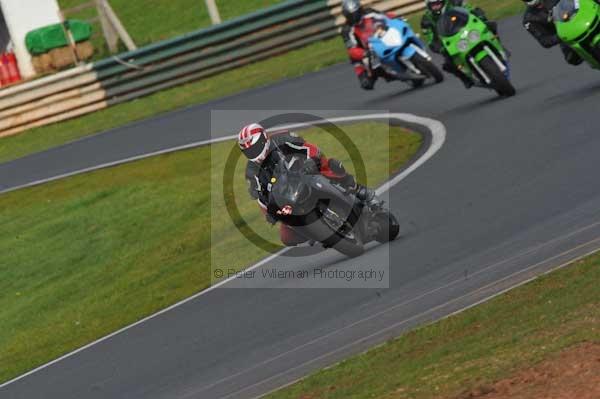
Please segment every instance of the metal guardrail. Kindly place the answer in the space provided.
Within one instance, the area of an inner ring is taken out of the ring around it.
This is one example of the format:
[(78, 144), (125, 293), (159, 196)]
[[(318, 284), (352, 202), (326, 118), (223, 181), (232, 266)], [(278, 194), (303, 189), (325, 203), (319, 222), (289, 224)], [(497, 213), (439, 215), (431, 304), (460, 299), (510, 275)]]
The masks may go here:
[[(341, 15), (341, 0), (291, 0), (284, 3), (211, 27), (125, 53), (91, 64), (83, 66), (0, 91), (0, 137), (16, 134), (28, 129), (76, 117), (178, 85), (201, 79), (338, 35), (339, 27), (344, 21)], [(385, 11), (393, 11), (406, 15), (423, 9), (423, 0), (363, 0), (363, 4)]]

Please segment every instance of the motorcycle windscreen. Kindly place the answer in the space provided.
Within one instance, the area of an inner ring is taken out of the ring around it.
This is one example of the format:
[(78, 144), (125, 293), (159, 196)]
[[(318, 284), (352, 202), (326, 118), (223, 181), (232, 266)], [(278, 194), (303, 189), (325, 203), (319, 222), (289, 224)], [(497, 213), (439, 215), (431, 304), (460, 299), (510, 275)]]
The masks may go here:
[(598, 35), (599, 18), (598, 17), (600, 6), (596, 1), (590, 0), (585, 1), (563, 0), (557, 4), (553, 10), (553, 15), (558, 35), (562, 41), (570, 45), (580, 45), (586, 52), (591, 53), (595, 51), (595, 39)]
[(561, 0), (554, 8), (553, 13), (553, 17), (556, 22), (566, 22), (570, 20), (579, 10), (579, 2), (574, 0)]
[(384, 34), (380, 35), (381, 40), (386, 46), (391, 47), (397, 47), (402, 46), (403, 42), (403, 38), (401, 32), (394, 28), (388, 28)]
[(272, 199), (280, 210), (289, 207), (295, 216), (303, 215), (312, 209), (306, 209), (306, 204), (311, 195), (311, 190), (309, 185), (303, 181), (301, 173), (278, 168), (275, 178), (275, 182), (272, 183), (271, 194)]
[(461, 31), (468, 23), (470, 14), (465, 9), (459, 8), (452, 8), (444, 13), (440, 18), (437, 24), (438, 34), (444, 37), (450, 37), (455, 35)]

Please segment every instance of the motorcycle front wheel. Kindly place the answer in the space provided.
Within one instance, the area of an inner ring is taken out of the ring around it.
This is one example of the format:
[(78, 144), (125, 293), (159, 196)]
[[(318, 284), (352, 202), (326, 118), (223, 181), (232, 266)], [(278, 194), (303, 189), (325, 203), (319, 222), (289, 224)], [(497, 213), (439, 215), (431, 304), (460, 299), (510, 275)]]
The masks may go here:
[(358, 219), (359, 215), (354, 212), (345, 218), (346, 213), (334, 204), (330, 204), (328, 208), (321, 212), (316, 211), (307, 218), (307, 225), (301, 227), (302, 234), (315, 240), (322, 243), (327, 248), (332, 248), (345, 255), (352, 258), (362, 255), (364, 252), (364, 246), (360, 231), (354, 225)]
[(413, 56), (410, 60), (423, 74), (433, 78), (436, 83), (441, 83), (444, 79), (443, 73), (440, 70), (432, 61), (430, 61), (417, 52)]
[(485, 72), (491, 80), (490, 86), (502, 97), (510, 97), (515, 95), (516, 91), (513, 85), (490, 56), (485, 56), (479, 63), (480, 66)]

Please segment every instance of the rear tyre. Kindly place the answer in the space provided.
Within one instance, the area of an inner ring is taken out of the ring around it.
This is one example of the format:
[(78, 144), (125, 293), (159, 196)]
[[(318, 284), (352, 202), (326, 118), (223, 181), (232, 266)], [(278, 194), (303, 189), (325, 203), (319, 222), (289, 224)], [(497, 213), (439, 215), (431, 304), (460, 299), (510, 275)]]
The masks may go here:
[(379, 226), (379, 231), (375, 238), (379, 243), (384, 243), (389, 242), (394, 240), (398, 237), (400, 230), (399, 222), (395, 216), (391, 212), (387, 211), (378, 214), (375, 219)]
[(490, 56), (487, 56), (479, 62), (480, 66), (488, 75), (491, 80), (490, 86), (502, 97), (510, 97), (515, 95), (516, 91), (513, 85), (501, 70)]
[(436, 83), (441, 83), (444, 79), (443, 73), (440, 70), (433, 62), (428, 60), (418, 53), (415, 53), (411, 59), (411, 62), (424, 74), (434, 79)]

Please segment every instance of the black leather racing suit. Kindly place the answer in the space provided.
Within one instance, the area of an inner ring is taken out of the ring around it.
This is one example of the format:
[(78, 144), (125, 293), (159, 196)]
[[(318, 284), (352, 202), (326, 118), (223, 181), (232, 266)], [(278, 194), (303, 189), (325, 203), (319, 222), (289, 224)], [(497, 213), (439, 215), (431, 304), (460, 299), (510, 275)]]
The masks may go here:
[(582, 63), (583, 59), (577, 55), (577, 53), (559, 39), (550, 11), (557, 2), (557, 0), (546, 0), (540, 5), (533, 7), (528, 7), (523, 18), (523, 24), (525, 28), (540, 44), (543, 48), (550, 48), (559, 45), (567, 62), (572, 65), (578, 65)]
[[(326, 157), (316, 145), (306, 142), (303, 138), (286, 133), (271, 136), (269, 153), (263, 162), (259, 164), (249, 161), (247, 165), (245, 176), (249, 186), (249, 192), (252, 198), (256, 199), (265, 214), (267, 221), (272, 224), (276, 224), (276, 219), (272, 216), (280, 209), (269, 201), (269, 189), (274, 170), (282, 155), (301, 154), (314, 161), (315, 171), (330, 179), (334, 180), (347, 189), (356, 191), (357, 198), (364, 200), (369, 192), (366, 187), (356, 184), (355, 178), (347, 172), (340, 161)], [(296, 246), (308, 240), (284, 224), (280, 224), (280, 239), (285, 246)]]
[(275, 168), (280, 159), (280, 152), (284, 155), (301, 154), (313, 160), (319, 173), (330, 179), (334, 180), (347, 188), (356, 188), (356, 182), (353, 176), (347, 173), (344, 167), (340, 161), (325, 156), (318, 147), (313, 144), (306, 142), (303, 138), (290, 134), (285, 133), (272, 136), (270, 144), (271, 148), (265, 160), (260, 164), (250, 161), (248, 162), (245, 176), (249, 186), (249, 193), (253, 198), (258, 200), (261, 207), (266, 208), (269, 204), (269, 193), (268, 188)]

